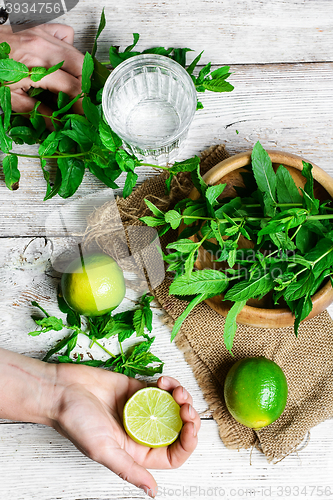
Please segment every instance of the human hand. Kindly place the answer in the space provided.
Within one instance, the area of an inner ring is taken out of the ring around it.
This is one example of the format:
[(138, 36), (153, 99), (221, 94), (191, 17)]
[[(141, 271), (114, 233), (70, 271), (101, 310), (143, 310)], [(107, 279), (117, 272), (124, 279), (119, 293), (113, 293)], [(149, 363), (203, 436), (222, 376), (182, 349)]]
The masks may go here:
[(127, 376), (90, 367), (66, 364), (57, 365), (57, 376), (55, 386), (55, 403), (52, 410), (53, 427), (61, 434), (70, 440), (80, 451), (93, 460), (104, 465), (123, 479), (141, 488), (151, 496), (157, 495), (157, 485), (155, 479), (146, 469), (172, 469), (181, 466), (196, 448), (197, 442), (197, 433), (200, 427), (200, 419), (198, 413), (194, 410), (192, 398), (177, 380), (167, 376), (160, 377), (157, 383), (158, 387), (169, 391), (180, 406), (180, 415), (184, 423), (179, 438), (168, 447), (151, 449), (135, 442), (124, 431), (122, 420), (123, 409), (126, 401), (137, 391), (148, 384)]
[[(73, 47), (74, 37), (74, 30), (69, 26), (58, 24), (46, 24), (26, 30), (14, 34), (10, 26), (0, 27), (0, 43), (6, 41), (11, 47), (10, 57), (25, 64), (29, 68), (40, 66), (48, 68), (64, 60), (62, 68), (36, 82), (32, 82), (31, 78), (26, 78), (9, 86), (11, 90), (12, 109), (17, 112), (24, 113), (31, 111), (37, 101), (31, 97), (27, 93), (31, 86), (46, 89), (56, 94), (60, 91), (64, 92), (73, 98), (81, 92), (81, 81), (83, 58), (83, 54)], [(40, 104), (38, 110), (42, 115), (52, 115), (52, 110), (44, 104)], [(73, 112), (82, 113), (82, 105), (79, 100), (73, 107)], [(51, 121), (46, 119), (47, 127), (52, 127)]]

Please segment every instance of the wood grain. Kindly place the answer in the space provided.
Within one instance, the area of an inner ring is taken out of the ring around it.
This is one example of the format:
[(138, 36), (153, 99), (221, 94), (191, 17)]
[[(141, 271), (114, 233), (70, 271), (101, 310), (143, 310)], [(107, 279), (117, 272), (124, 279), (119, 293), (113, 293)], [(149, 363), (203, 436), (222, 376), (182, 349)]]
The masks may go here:
[(205, 64), (210, 61), (215, 64), (297, 62), (333, 61), (333, 34), (331, 29), (333, 18), (333, 5), (331, 0), (306, 1), (302, 0), (171, 0), (167, 1), (145, 0), (97, 3), (93, 4), (87, 0), (81, 0), (75, 9), (58, 20), (74, 26), (76, 33), (76, 43), (80, 50), (86, 50), (91, 48), (102, 8), (105, 4), (107, 25), (102, 35), (98, 54), (107, 61), (109, 45), (119, 45), (123, 49), (132, 42), (132, 33), (136, 32), (141, 35), (139, 50), (154, 46), (177, 47), (189, 47), (197, 52), (204, 50), (203, 60)]
[[(227, 450), (223, 445), (218, 435), (217, 425), (214, 421), (204, 420), (199, 435), (199, 442), (196, 451), (180, 469), (163, 471), (159, 470), (152, 471), (159, 487), (159, 494), (156, 498), (201, 500), (207, 498), (239, 499), (244, 498), (268, 498), (274, 500), (281, 498), (330, 498), (329, 492), (333, 493), (332, 472), (333, 461), (332, 442), (328, 437), (332, 434), (333, 420), (327, 421), (313, 429), (308, 445), (298, 454), (294, 453), (277, 464), (268, 464), (264, 456), (257, 450)], [(143, 492), (128, 484), (102, 466), (92, 462), (75, 449), (73, 445), (50, 428), (29, 424), (2, 424), (0, 428), (1, 484), (0, 490), (3, 498), (11, 498), (17, 500), (83, 500), (134, 499), (144, 498)], [(321, 487), (324, 493), (326, 487), (326, 495), (320, 495)]]

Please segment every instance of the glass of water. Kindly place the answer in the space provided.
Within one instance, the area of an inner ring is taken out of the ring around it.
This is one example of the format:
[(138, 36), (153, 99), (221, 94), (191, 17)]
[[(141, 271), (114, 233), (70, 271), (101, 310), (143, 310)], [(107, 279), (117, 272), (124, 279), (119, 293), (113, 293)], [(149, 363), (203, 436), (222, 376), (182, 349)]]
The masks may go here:
[(119, 64), (110, 75), (105, 84), (102, 97), (102, 106), (105, 117), (113, 131), (119, 135), (123, 141), (124, 147), (141, 159), (160, 165), (172, 161), (176, 158), (185, 139), (196, 109), (197, 101), (196, 90), (191, 78), (185, 69), (175, 61), (164, 56), (152, 54), (142, 54), (130, 58)]

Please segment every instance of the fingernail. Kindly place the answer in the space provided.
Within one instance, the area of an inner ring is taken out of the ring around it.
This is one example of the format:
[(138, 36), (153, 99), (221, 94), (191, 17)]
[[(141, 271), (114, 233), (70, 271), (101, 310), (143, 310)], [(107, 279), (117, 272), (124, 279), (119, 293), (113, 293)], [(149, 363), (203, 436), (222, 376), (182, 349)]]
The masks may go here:
[(170, 384), (167, 377), (163, 376), (162, 378), (161, 376), (161, 382), (163, 386), (167, 389), (169, 386), (170, 388)]
[(152, 497), (153, 497), (153, 493), (152, 488), (151, 490), (148, 486), (144, 485), (140, 485), (139, 488), (143, 490), (145, 493), (146, 494), (147, 494)]
[(196, 437), (197, 435), (196, 425), (193, 423), (193, 436)]
[(188, 397), (188, 393), (187, 391), (183, 386), (182, 390), (183, 394), (183, 398), (186, 400)]
[(189, 405), (189, 415), (192, 419), (193, 415), (193, 409), (191, 405)]

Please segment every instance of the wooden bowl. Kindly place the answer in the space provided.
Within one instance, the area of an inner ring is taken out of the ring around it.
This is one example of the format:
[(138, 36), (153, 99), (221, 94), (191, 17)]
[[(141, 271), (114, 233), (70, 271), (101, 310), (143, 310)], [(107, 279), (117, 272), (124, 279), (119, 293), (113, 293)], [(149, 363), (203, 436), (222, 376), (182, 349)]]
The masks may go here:
[[(269, 295), (260, 301), (250, 299), (237, 317), (237, 322), (258, 327), (276, 328), (294, 325), (294, 316), (288, 307), (273, 307)], [(236, 196), (234, 185), (245, 186), (240, 173), (244, 167), (250, 164), (252, 149), (231, 157), (219, 163), (206, 173), (203, 178), (208, 185), (223, 183), (227, 185), (221, 197)], [(281, 163), (288, 169), (298, 187), (304, 187), (305, 179), (300, 172), (303, 168), (302, 161), (308, 161), (293, 154), (272, 150), (267, 150), (275, 170)], [(314, 187), (315, 196), (323, 201), (333, 197), (333, 178), (319, 167), (312, 163), (313, 168), (312, 173), (315, 180)], [(333, 291), (330, 280), (312, 297), (313, 308), (307, 319), (311, 318), (323, 311), (333, 302)], [(222, 301), (223, 296), (219, 295), (205, 301), (209, 306), (221, 315), (226, 316), (232, 304), (230, 301)], [(210, 255), (201, 247), (194, 267), (199, 269), (210, 268), (214, 266)], [(190, 199), (197, 199), (201, 196), (195, 187), (190, 194)], [(244, 239), (244, 242), (252, 243)]]

